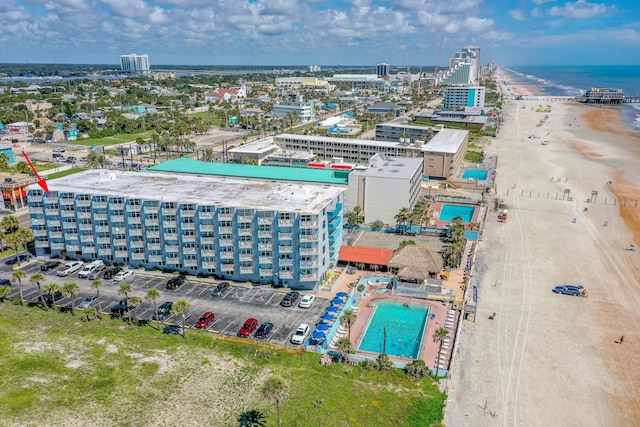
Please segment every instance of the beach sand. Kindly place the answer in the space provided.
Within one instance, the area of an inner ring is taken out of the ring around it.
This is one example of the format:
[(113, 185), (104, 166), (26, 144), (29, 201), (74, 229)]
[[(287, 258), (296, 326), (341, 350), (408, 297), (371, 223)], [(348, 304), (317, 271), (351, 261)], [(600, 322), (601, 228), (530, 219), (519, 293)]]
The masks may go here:
[[(507, 223), (499, 223), (491, 217), (487, 224), (474, 272), (473, 283), (479, 288), (476, 322), (464, 321), (453, 363), (445, 421), (450, 426), (538, 425), (589, 426), (640, 424), (640, 371), (635, 365), (640, 351), (640, 253), (626, 250), (632, 241), (640, 245), (640, 180), (640, 139), (623, 124), (616, 109), (559, 101), (527, 101), (505, 100), (504, 105), (504, 123), (499, 135), (484, 149), (485, 153), (498, 156), (497, 195), (511, 214)], [(551, 293), (551, 288), (563, 283), (582, 284), (589, 292), (589, 299)], [(552, 109), (543, 125), (537, 126), (544, 114), (535, 111), (542, 104)], [(513, 80), (509, 92), (523, 94), (531, 88), (519, 88)], [(502, 73), (497, 80), (509, 80), (510, 76)], [(495, 321), (487, 318), (494, 312), (498, 313)], [(624, 344), (615, 343), (623, 334)]]

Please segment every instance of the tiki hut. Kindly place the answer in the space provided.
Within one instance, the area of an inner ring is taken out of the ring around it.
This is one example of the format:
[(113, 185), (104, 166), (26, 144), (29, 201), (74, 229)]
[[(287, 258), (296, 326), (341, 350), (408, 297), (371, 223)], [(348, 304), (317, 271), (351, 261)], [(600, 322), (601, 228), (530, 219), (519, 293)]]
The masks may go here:
[(442, 271), (444, 264), (442, 256), (435, 251), (425, 246), (412, 245), (408, 245), (399, 249), (393, 254), (388, 263), (388, 267), (397, 273), (398, 277), (402, 280), (414, 282), (422, 282), (431, 277), (436, 277)]

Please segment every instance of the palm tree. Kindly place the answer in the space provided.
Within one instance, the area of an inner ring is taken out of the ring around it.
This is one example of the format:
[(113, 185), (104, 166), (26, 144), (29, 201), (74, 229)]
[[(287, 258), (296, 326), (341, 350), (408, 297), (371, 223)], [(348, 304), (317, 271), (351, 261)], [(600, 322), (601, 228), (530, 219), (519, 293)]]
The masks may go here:
[(75, 302), (74, 297), (78, 295), (80, 290), (78, 285), (77, 284), (73, 282), (69, 282), (64, 284), (61, 289), (62, 293), (65, 297), (70, 297), (71, 299), (71, 305), (72, 315), (75, 316)]
[[(42, 291), (41, 283), (45, 281), (45, 276), (39, 273), (34, 273), (36, 274), (31, 275), (29, 279), (30, 283), (35, 284), (37, 285), (39, 292), (40, 299), (42, 299), (43, 292)], [(46, 304), (44, 306), (46, 311), (48, 308)]]
[(153, 288), (152, 288), (147, 291), (146, 297), (145, 295), (145, 300), (152, 303), (154, 307), (154, 310), (155, 318), (158, 324), (158, 329), (160, 326), (160, 322), (158, 314), (157, 300), (160, 298), (161, 294), (157, 289)]
[(350, 335), (350, 329), (356, 319), (356, 314), (350, 309), (346, 310), (345, 310), (343, 314), (340, 318), (341, 323), (345, 324), (348, 328), (348, 332), (347, 337), (351, 336)]
[[(122, 283), (119, 288), (118, 291), (118, 295), (124, 295), (126, 302), (127, 308), (129, 305), (129, 301), (130, 297), (129, 296), (133, 289), (132, 285), (128, 283)], [(129, 310), (129, 322), (131, 322), (131, 314)]]
[(101, 302), (101, 300), (100, 289), (103, 283), (100, 279), (97, 279), (92, 281), (91, 286), (90, 284), (91, 289), (95, 290), (98, 298), (98, 308), (97, 312), (100, 319), (102, 319)]
[(342, 356), (343, 360), (345, 360), (350, 353), (352, 347), (351, 344), (350, 339), (347, 337), (342, 337), (337, 341), (336, 346), (336, 347)]
[(30, 259), (30, 253), (27, 246), (29, 242), (33, 241), (34, 237), (33, 233), (30, 229), (24, 228), (19, 228), (15, 233), (18, 237), (19, 240), (23, 247), (26, 252), (27, 261), (31, 260)]
[[(129, 305), (132, 309), (135, 320), (136, 325), (138, 325), (137, 309), (141, 303), (141, 298), (136, 296), (132, 296), (129, 300)], [(129, 318), (131, 322), (131, 314)]]
[(13, 281), (17, 281), (19, 286), (20, 301), (21, 305), (24, 305), (24, 301), (22, 285), (22, 280), (26, 275), (26, 273), (22, 270), (17, 270), (13, 272), (12, 277)]
[(396, 222), (397, 227), (402, 226), (402, 233), (405, 234), (406, 232), (406, 226), (405, 226), (408, 221), (410, 217), (410, 212), (408, 208), (404, 207), (396, 214), (394, 218)]
[(0, 231), (0, 252), (2, 252), (4, 248), (4, 241), (7, 235), (7, 233), (1, 230)]
[(83, 314), (82, 319), (86, 321), (90, 321), (96, 318), (97, 316), (97, 312), (96, 308), (92, 307), (89, 307), (84, 310)]
[(11, 291), (11, 289), (9, 286), (3, 285), (1, 286), (0, 287), (0, 301), (4, 301), (7, 298)]
[(256, 410), (251, 410), (242, 413), (238, 419), (239, 427), (267, 427), (264, 419), (264, 415), (260, 412)]
[(0, 223), (0, 227), (2, 227), (7, 234), (13, 233), (18, 230), (20, 226), (20, 222), (19, 221), (15, 216), (11, 215), (8, 215), (4, 217)]
[[(56, 283), (51, 283), (49, 284), (44, 286), (43, 290), (45, 293), (50, 295), (52, 299), (52, 306), (55, 306), (56, 299), (55, 294), (60, 290), (60, 286)], [(46, 307), (47, 304), (47, 300), (46, 302), (43, 297), (42, 302)]]
[(287, 397), (287, 385), (280, 377), (272, 376), (265, 382), (261, 390), (262, 394), (268, 399), (275, 400), (277, 409), (278, 419), (278, 427), (282, 426), (281, 418), (280, 403), (281, 400)]
[(171, 313), (175, 315), (180, 313), (182, 320), (182, 335), (184, 339), (185, 337), (186, 327), (185, 323), (187, 314), (191, 307), (191, 305), (188, 301), (184, 299), (180, 299), (173, 304), (172, 307)]
[(449, 336), (449, 330), (445, 328), (441, 327), (440, 327), (434, 332), (433, 337), (434, 342), (438, 343), (439, 345), (438, 356), (438, 361), (436, 365), (436, 378), (438, 377), (439, 371), (439, 362), (441, 354), (443, 343), (445, 339)]
[(16, 264), (20, 266), (20, 259), (17, 255), (19, 251), (19, 246), (21, 242), (20, 237), (17, 233), (13, 232), (15, 233), (8, 234), (6, 238), (7, 245), (9, 245), (15, 251), (16, 255)]

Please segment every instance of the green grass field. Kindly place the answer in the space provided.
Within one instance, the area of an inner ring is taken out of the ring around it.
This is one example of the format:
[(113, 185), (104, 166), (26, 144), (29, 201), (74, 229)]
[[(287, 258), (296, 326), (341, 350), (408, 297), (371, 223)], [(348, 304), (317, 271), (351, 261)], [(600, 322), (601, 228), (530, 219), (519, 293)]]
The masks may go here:
[(223, 119), (216, 117), (214, 113), (206, 112), (199, 112), (192, 115), (201, 118), (206, 123), (211, 124), (209, 125), (219, 126), (223, 123)]
[(48, 175), (44, 174), (47, 178), (47, 180), (51, 180), (74, 174), (86, 170), (85, 168), (70, 168), (72, 169), (65, 170), (60, 172), (54, 173)]
[(76, 317), (55, 311), (44, 312), (40, 307), (23, 307), (6, 302), (0, 304), (0, 403), (4, 425), (70, 425), (107, 425), (132, 426), (173, 425), (197, 425), (228, 426), (238, 425), (237, 418), (244, 411), (255, 409), (265, 414), (269, 427), (277, 422), (275, 403), (265, 400), (259, 389), (272, 374), (281, 377), (288, 386), (288, 397), (281, 402), (283, 426), (421, 426), (440, 425), (445, 397), (430, 379), (417, 380), (398, 370), (382, 373), (344, 364), (320, 365), (320, 355), (295, 351), (288, 352), (264, 346), (252, 341), (188, 330), (185, 339), (175, 335), (164, 335), (153, 325), (138, 328), (120, 320), (81, 322), (79, 310)]
[(144, 139), (149, 138), (152, 132), (150, 130), (145, 132), (130, 134), (116, 134), (112, 136), (100, 138), (92, 138), (75, 141), (74, 140), (73, 144), (92, 147), (94, 145), (103, 145), (107, 146), (130, 142), (134, 142), (139, 137)]

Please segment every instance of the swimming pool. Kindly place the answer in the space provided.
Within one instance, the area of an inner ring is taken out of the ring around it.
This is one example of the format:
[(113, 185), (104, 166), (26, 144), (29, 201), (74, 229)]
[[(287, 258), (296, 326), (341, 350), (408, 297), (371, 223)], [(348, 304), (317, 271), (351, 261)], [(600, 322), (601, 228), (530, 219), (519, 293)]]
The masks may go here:
[(474, 179), (479, 181), (486, 180), (487, 175), (487, 171), (485, 170), (475, 169), (471, 169), (465, 171), (462, 176), (463, 179)]
[(410, 305), (406, 306), (402, 304), (388, 301), (379, 301), (367, 327), (366, 332), (358, 348), (359, 350), (383, 353), (384, 331), (386, 327), (386, 351), (388, 355), (418, 358), (430, 307), (424, 306)]
[(475, 207), (471, 206), (463, 205), (455, 205), (443, 204), (440, 212), (439, 219), (443, 221), (449, 221), (453, 218), (457, 216), (462, 217), (463, 222), (468, 223), (473, 221), (475, 211)]
[(392, 279), (388, 277), (374, 277), (372, 278), (367, 278), (360, 280), (359, 284), (378, 285), (388, 285)]

